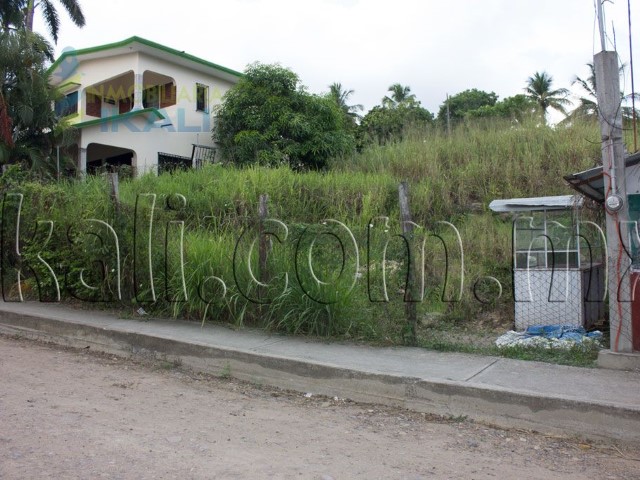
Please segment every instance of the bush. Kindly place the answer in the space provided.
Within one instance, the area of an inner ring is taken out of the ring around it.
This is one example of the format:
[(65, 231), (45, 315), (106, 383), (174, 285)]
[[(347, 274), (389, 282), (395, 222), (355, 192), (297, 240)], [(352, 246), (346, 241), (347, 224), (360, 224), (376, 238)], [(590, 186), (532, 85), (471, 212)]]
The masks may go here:
[(330, 98), (309, 94), (299, 82), (298, 76), (290, 70), (278, 65), (265, 65), (257, 63), (248, 67), (243, 78), (224, 95), (222, 105), (217, 109), (213, 137), (218, 144), (224, 159), (238, 165), (258, 164), (271, 166), (288, 165), (296, 169), (320, 169), (325, 167), (328, 159), (350, 153), (354, 150), (355, 142), (341, 110)]

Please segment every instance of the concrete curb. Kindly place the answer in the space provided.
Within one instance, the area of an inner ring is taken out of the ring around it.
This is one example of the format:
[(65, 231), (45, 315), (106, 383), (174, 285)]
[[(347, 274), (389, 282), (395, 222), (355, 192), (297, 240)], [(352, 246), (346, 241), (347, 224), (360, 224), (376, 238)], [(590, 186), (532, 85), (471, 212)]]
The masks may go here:
[(640, 353), (623, 353), (613, 352), (609, 350), (603, 350), (599, 352), (597, 363), (598, 362), (598, 367), (610, 369), (633, 371), (640, 372)]
[(314, 361), (223, 346), (213, 346), (192, 341), (179, 340), (153, 334), (128, 331), (117, 327), (99, 326), (52, 318), (38, 314), (2, 311), (0, 315), (0, 333), (42, 340), (73, 347), (89, 347), (94, 350), (121, 356), (147, 356), (172, 362), (188, 368), (216, 375), (228, 375), (246, 381), (299, 391), (351, 399), (357, 401), (398, 406), (417, 411), (456, 417), (465, 417), (503, 427), (530, 429), (546, 433), (570, 435), (598, 439), (614, 439), (636, 442), (640, 441), (640, 405), (617, 404), (613, 402), (578, 400), (554, 394), (534, 394), (496, 385), (482, 385), (439, 379), (433, 380), (400, 374), (375, 373)]

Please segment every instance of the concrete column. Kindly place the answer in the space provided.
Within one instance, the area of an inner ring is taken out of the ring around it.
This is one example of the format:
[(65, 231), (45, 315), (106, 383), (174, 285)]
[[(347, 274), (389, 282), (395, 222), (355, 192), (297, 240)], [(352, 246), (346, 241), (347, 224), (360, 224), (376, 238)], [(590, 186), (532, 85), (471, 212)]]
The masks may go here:
[(602, 51), (594, 56), (594, 61), (601, 132), (603, 171), (604, 175), (608, 268), (608, 287), (610, 315), (610, 332), (611, 352), (628, 353), (633, 351), (632, 338), (631, 287), (628, 269), (631, 262), (623, 246), (629, 243), (625, 237), (628, 233), (626, 226), (629, 218), (626, 188), (626, 172), (623, 139), (618, 57), (615, 51)]
[(143, 74), (139, 73), (135, 73), (134, 78), (134, 103), (132, 109), (134, 111), (143, 109)]
[(87, 159), (87, 149), (85, 148), (80, 147), (79, 149), (78, 164), (79, 177), (83, 177), (86, 175)]

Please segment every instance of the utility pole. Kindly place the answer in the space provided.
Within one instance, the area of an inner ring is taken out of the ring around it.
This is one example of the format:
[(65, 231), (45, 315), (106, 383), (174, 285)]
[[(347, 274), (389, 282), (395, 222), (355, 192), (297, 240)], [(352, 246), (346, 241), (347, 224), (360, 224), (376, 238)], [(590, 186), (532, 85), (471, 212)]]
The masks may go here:
[(618, 57), (615, 51), (601, 51), (594, 56), (599, 116), (601, 133), (605, 199), (607, 244), (609, 310), (611, 351), (617, 353), (631, 353), (633, 349), (632, 341), (631, 286), (629, 275), (630, 260), (623, 245), (628, 245), (629, 241), (622, 237), (627, 229), (627, 223), (629, 219), (626, 188), (625, 159), (623, 139)]

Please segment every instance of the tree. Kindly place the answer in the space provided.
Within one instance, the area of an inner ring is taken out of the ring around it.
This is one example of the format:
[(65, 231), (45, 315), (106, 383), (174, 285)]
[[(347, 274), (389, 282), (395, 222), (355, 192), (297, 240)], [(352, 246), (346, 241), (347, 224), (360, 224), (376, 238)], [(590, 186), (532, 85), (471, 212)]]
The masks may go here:
[(0, 31), (0, 43), (3, 47), (0, 51), (0, 144), (0, 163), (22, 163), (33, 169), (39, 168), (47, 165), (47, 158), (51, 153), (53, 144), (59, 142), (55, 137), (63, 134), (66, 129), (64, 122), (57, 118), (51, 106), (57, 97), (56, 91), (50, 86), (48, 73), (45, 67), (50, 47), (42, 37), (34, 33), (21, 30)]
[(572, 85), (579, 85), (586, 94), (578, 98), (579, 103), (577, 107), (571, 112), (570, 116), (573, 118), (578, 118), (597, 119), (598, 115), (597, 97), (596, 90), (596, 84), (595, 67), (593, 63), (587, 63), (590, 72), (589, 76), (584, 79), (578, 76), (572, 81)]
[[(25, 27), (27, 31), (32, 32), (35, 8), (42, 7), (43, 16), (53, 40), (57, 44), (60, 23), (59, 14), (53, 2), (50, 0), (37, 0), (23, 0), (23, 4), (26, 1)], [(79, 27), (85, 26), (85, 18), (78, 0), (59, 0), (66, 11), (73, 23)]]
[(385, 96), (382, 100), (382, 104), (383, 106), (392, 108), (401, 105), (407, 105), (420, 104), (416, 101), (415, 94), (410, 94), (411, 88), (408, 86), (404, 86), (398, 83), (395, 83), (388, 88), (388, 92), (392, 92), (391, 96)]
[(569, 92), (566, 88), (554, 89), (552, 87), (553, 79), (548, 73), (544, 72), (537, 72), (531, 77), (527, 78), (527, 85), (524, 90), (528, 97), (537, 103), (543, 118), (546, 124), (546, 116), (549, 108), (554, 109), (566, 115), (566, 111), (565, 107), (572, 103), (566, 98)]
[(375, 142), (379, 144), (384, 144), (390, 141), (401, 140), (405, 131), (409, 128), (413, 127), (424, 128), (433, 123), (433, 115), (418, 104), (401, 104), (393, 107), (385, 106), (376, 106), (369, 111), (363, 118), (359, 128), (361, 143)]
[(267, 165), (280, 165), (285, 164), (297, 169), (304, 168), (320, 169), (325, 167), (329, 158), (349, 153), (355, 149), (355, 138), (346, 130), (344, 114), (332, 99), (307, 93), (294, 72), (279, 65), (254, 63), (248, 67), (240, 81), (225, 94), (222, 104), (217, 108), (213, 136), (226, 160), (241, 165), (257, 163)]
[(0, 4), (0, 28), (4, 31), (14, 30), (20, 26), (22, 26), (24, 22), (24, 15), (23, 6), (24, 0), (3, 0)]
[[(59, 25), (58, 15), (50, 1), (44, 0), (37, 4), (32, 0), (3, 0), (0, 6), (0, 87), (0, 164), (22, 164), (41, 174), (52, 167), (53, 163), (49, 161), (54, 145), (64, 146), (73, 136), (75, 132), (73, 128), (69, 128), (64, 119), (58, 118), (51, 106), (60, 95), (50, 85), (46, 63), (53, 60), (52, 46), (40, 35), (32, 31), (33, 11), (36, 6), (42, 6), (53, 37), (56, 41)], [(77, 1), (61, 0), (65, 8), (69, 11), (74, 22), (84, 24), (84, 18)]]
[(412, 127), (424, 128), (433, 122), (433, 115), (427, 110), (422, 107), (409, 87), (396, 83), (387, 88), (392, 96), (385, 96), (382, 100), (382, 104), (371, 109), (362, 119), (358, 133), (360, 146), (373, 141), (379, 144), (384, 144), (390, 141), (401, 140), (405, 131)]
[(360, 118), (358, 112), (362, 111), (364, 107), (360, 104), (350, 105), (347, 103), (349, 98), (354, 92), (354, 90), (343, 90), (341, 83), (334, 83), (330, 85), (329, 98), (331, 98), (341, 110), (347, 118), (351, 120), (355, 124), (356, 120)]
[(477, 109), (466, 112), (465, 118), (501, 118), (519, 122), (523, 121), (526, 117), (530, 117), (537, 111), (537, 104), (532, 100), (523, 94), (518, 94), (504, 99), (495, 103), (495, 105), (486, 105), (482, 106)]
[[(572, 81), (572, 85), (578, 85), (586, 95), (578, 97), (578, 105), (569, 115), (569, 119), (577, 119), (598, 120), (597, 90), (595, 68), (594, 63), (587, 63), (589, 70), (589, 76), (584, 79), (578, 76)], [(623, 118), (627, 119), (631, 119), (633, 115), (632, 107), (622, 107)], [(622, 102), (631, 99), (631, 94), (625, 96), (621, 90), (620, 97)], [(625, 64), (619, 66), (620, 75), (624, 74)]]
[(437, 118), (439, 123), (444, 126), (447, 122), (447, 114), (452, 122), (462, 121), (467, 113), (485, 106), (491, 107), (496, 104), (498, 97), (494, 92), (487, 92), (473, 88), (466, 90), (449, 97), (440, 107)]

